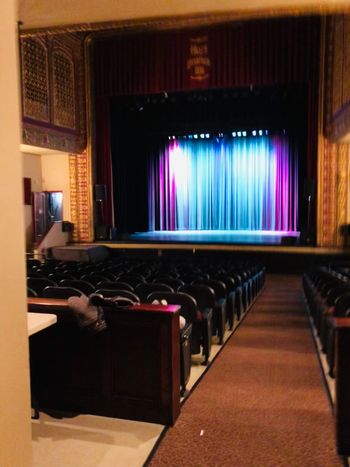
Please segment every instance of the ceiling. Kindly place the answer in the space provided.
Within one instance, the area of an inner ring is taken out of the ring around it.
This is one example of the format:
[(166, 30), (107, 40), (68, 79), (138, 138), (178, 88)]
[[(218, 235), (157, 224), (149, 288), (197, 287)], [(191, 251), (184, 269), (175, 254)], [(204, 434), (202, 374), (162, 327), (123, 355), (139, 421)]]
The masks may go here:
[(190, 0), (105, 0), (18, 0), (18, 18), (21, 23), (21, 30), (27, 30), (41, 28), (48, 28), (72, 25), (84, 25), (86, 30), (94, 23), (123, 22), (148, 19), (157, 19), (177, 16), (186, 18), (189, 23), (191, 17), (206, 23), (215, 22), (222, 22), (244, 17), (274, 16), (286, 14), (321, 13), (327, 13), (335, 11), (350, 10), (350, 0), (248, 0)]

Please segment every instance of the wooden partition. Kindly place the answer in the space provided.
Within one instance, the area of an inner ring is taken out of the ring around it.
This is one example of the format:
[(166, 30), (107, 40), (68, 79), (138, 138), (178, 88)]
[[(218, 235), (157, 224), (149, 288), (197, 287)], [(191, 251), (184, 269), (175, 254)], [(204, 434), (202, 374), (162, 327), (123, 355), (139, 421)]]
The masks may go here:
[(93, 335), (86, 329), (79, 328), (66, 300), (56, 299), (28, 298), (28, 310), (34, 312), (55, 313), (58, 317), (57, 324), (46, 330), (31, 337), (30, 342), (31, 375), (33, 398), (39, 409), (78, 413), (85, 413), (158, 423), (168, 425), (174, 424), (180, 412), (179, 306), (166, 306), (144, 304), (104, 311), (108, 329)]
[(336, 432), (337, 453), (344, 456), (350, 456), (350, 318), (333, 318), (331, 322), (335, 331), (335, 373), (336, 391), (335, 410)]

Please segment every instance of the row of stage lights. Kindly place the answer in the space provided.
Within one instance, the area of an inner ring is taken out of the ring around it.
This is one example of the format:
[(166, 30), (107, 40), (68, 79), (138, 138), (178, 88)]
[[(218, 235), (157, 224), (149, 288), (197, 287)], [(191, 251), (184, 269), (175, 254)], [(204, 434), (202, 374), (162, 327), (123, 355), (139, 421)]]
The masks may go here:
[(224, 138), (224, 136), (232, 136), (233, 138), (238, 137), (257, 136), (265, 136), (269, 134), (269, 130), (252, 130), (251, 132), (245, 131), (233, 131), (229, 134), (219, 133), (215, 134), (205, 133), (194, 134), (175, 136), (168, 136), (168, 140), (185, 139), (190, 139), (188, 140), (196, 139), (194, 140), (201, 139), (210, 139), (211, 137), (216, 138)]

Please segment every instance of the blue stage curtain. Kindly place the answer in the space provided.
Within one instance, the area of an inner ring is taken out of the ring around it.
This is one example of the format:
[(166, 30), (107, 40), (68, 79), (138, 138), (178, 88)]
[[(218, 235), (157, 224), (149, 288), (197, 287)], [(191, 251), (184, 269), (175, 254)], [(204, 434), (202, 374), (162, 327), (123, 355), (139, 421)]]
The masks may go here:
[(247, 230), (296, 231), (298, 218), (298, 159), (295, 150), (291, 150), (286, 136), (275, 136), (271, 137), (259, 136), (260, 137), (220, 138), (209, 140), (179, 140), (173, 141), (151, 159), (149, 179), (149, 230)]

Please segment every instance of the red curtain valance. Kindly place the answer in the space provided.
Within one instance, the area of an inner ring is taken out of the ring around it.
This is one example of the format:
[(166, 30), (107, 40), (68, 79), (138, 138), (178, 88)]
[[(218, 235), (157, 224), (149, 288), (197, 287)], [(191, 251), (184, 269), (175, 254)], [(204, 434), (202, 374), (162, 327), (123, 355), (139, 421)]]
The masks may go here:
[(94, 45), (95, 94), (112, 96), (136, 94), (148, 94), (166, 91), (176, 91), (187, 90), (191, 88), (188, 77), (188, 66), (194, 39), (204, 38), (207, 48), (203, 55), (208, 58), (208, 78), (205, 86), (209, 88), (233, 87), (249, 85), (266, 85), (303, 82), (315, 83), (318, 79), (319, 17), (303, 17), (233, 23), (230, 27), (223, 27), (204, 30), (148, 33), (131, 35), (123, 35), (96, 41)]

